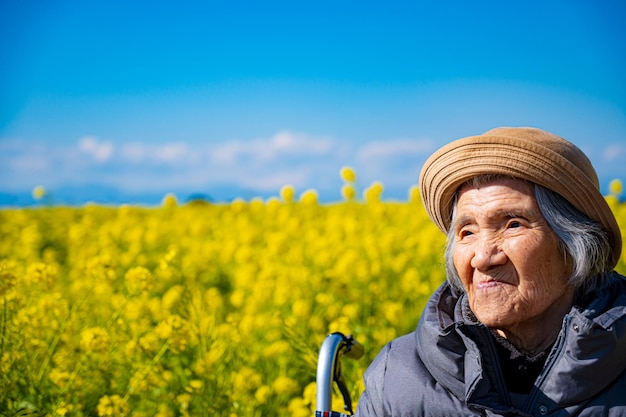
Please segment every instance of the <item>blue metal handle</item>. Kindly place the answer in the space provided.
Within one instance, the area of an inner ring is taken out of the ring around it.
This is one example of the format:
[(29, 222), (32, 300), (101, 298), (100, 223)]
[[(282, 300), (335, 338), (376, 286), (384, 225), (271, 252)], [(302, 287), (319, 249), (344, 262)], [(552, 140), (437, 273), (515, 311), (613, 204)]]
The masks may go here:
[[(364, 351), (362, 346), (350, 336), (346, 336), (338, 331), (327, 336), (321, 347), (318, 360), (316, 386), (317, 384), (316, 403), (316, 417), (337, 417), (351, 415), (353, 414), (351, 399), (341, 372), (341, 360), (343, 356), (353, 359), (358, 359), (363, 356)], [(332, 411), (332, 387), (333, 381), (337, 383), (344, 398), (344, 409), (350, 414), (343, 414)]]

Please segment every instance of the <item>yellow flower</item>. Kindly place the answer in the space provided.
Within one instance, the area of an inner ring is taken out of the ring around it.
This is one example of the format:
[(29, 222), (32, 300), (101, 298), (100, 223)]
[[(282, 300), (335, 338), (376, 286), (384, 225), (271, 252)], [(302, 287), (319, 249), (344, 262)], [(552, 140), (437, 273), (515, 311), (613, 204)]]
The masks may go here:
[(6, 292), (7, 292), (15, 286), (16, 278), (13, 272), (13, 266), (12, 264), (4, 260), (0, 262), (0, 296)]
[(262, 210), (265, 204), (262, 198), (260, 197), (255, 197), (251, 199), (249, 203), (250, 207), (256, 210)]
[(412, 185), (409, 190), (408, 195), (409, 202), (418, 202), (418, 204), (421, 200), (420, 191), (418, 186), (416, 185)]
[(213, 367), (220, 361), (221, 361), (223, 357), (228, 349), (227, 343), (225, 341), (218, 339), (213, 342), (205, 356), (203, 360), (206, 366), (209, 370)]
[(231, 377), (232, 382), (232, 386), (234, 393), (239, 394), (250, 391), (256, 391), (262, 384), (262, 376), (258, 372), (253, 369), (245, 366), (234, 372)]
[(395, 325), (399, 324), (401, 318), (405, 315), (403, 314), (404, 310), (403, 306), (401, 303), (393, 301), (385, 301), (382, 307), (385, 319), (390, 323)]
[(380, 202), (382, 193), (384, 188), (381, 182), (373, 182), (364, 192), (364, 198), (367, 203), (375, 203)]
[(296, 318), (302, 319), (306, 319), (310, 315), (311, 311), (311, 301), (307, 299), (298, 299), (293, 302), (291, 309), (293, 314)]
[(181, 394), (176, 397), (176, 401), (180, 404), (181, 408), (181, 409), (186, 410), (189, 406), (190, 401), (191, 403), (192, 397), (190, 394), (186, 393), (182, 394)]
[(236, 307), (242, 307), (246, 300), (246, 296), (244, 291), (241, 289), (237, 289), (231, 294), (230, 299), (231, 304)]
[(267, 401), (271, 394), (271, 390), (269, 386), (265, 385), (263, 385), (257, 389), (255, 393), (255, 397), (256, 401), (260, 404), (265, 404)]
[(303, 399), (299, 398), (294, 398), (289, 401), (288, 406), (288, 410), (289, 416), (294, 417), (307, 417), (313, 415), (311, 407), (307, 405)]
[(316, 190), (312, 189), (308, 189), (301, 194), (300, 198), (300, 202), (304, 203), (305, 204), (312, 205), (317, 204), (318, 200), (318, 195)]
[(158, 409), (158, 411), (155, 417), (174, 417), (175, 415), (174, 411), (169, 408), (166, 404), (159, 404)]
[(165, 208), (174, 208), (178, 206), (178, 201), (175, 195), (170, 193), (168, 193), (163, 197), (161, 205)]
[(356, 176), (355, 171), (350, 167), (346, 166), (341, 168), (340, 173), (341, 178), (346, 182), (350, 183), (354, 183), (356, 180)]
[(208, 309), (212, 311), (219, 311), (224, 305), (224, 301), (222, 295), (218, 288), (212, 287), (205, 291), (203, 300)]
[(63, 417), (68, 413), (72, 411), (74, 407), (73, 406), (72, 404), (68, 404), (64, 401), (60, 401), (56, 407), (54, 411), (54, 417), (58, 416)]
[(45, 197), (47, 193), (46, 189), (42, 186), (36, 186), (32, 191), (32, 195), (35, 200), (40, 200)]
[(266, 347), (263, 351), (263, 356), (267, 358), (274, 358), (285, 354), (290, 351), (290, 346), (288, 342), (284, 340), (280, 340), (273, 343)]
[(129, 381), (129, 385), (131, 388), (133, 393), (138, 393), (143, 392), (148, 390), (149, 386), (149, 382), (146, 376), (146, 372), (143, 370), (135, 372)]
[(351, 184), (347, 184), (342, 187), (341, 192), (344, 199), (344, 200), (348, 201), (352, 201), (355, 199), (356, 195), (356, 191), (355, 187)]
[(343, 315), (338, 317), (334, 320), (329, 323), (328, 330), (329, 333), (337, 332), (341, 332), (347, 334), (353, 333), (350, 330), (350, 319)]
[(39, 262), (34, 262), (29, 265), (27, 269), (26, 273), (24, 277), (25, 281), (30, 284), (38, 284), (42, 286), (47, 289), (51, 289), (54, 285), (56, 281), (58, 273), (57, 269), (54, 265), (50, 265)]
[(269, 197), (266, 201), (265, 203), (269, 210), (276, 211), (281, 205), (282, 204), (280, 199), (276, 197)]
[(114, 395), (110, 396), (106, 395), (101, 397), (98, 403), (96, 410), (98, 416), (105, 417), (120, 417), (125, 416), (129, 413), (130, 409), (127, 401), (118, 395)]
[(53, 368), (49, 373), (48, 377), (54, 384), (61, 388), (65, 386), (70, 379), (72, 375), (68, 372), (57, 368)]
[(148, 291), (153, 288), (153, 276), (151, 272), (146, 268), (142, 267), (135, 267), (128, 270), (125, 275), (125, 283), (128, 290), (131, 294)]
[(284, 376), (280, 376), (275, 379), (272, 385), (273, 390), (279, 395), (290, 395), (295, 393), (299, 391), (299, 385), (294, 379)]
[(169, 316), (163, 321), (158, 324), (154, 332), (162, 339), (167, 339), (172, 349), (179, 352), (185, 351), (190, 340), (190, 336), (189, 326), (187, 322), (179, 316), (175, 314)]
[(246, 203), (243, 199), (239, 198), (234, 198), (230, 204), (231, 208), (236, 212), (242, 211), (243, 209), (246, 205)]
[(115, 280), (116, 276), (115, 268), (117, 266), (113, 256), (110, 253), (104, 252), (86, 261), (88, 274), (92, 276), (96, 279), (105, 279), (111, 281)]
[(103, 352), (107, 350), (109, 346), (110, 338), (106, 330), (100, 327), (95, 327), (86, 329), (81, 332), (81, 340), (80, 344), (82, 349), (87, 352)]
[[(341, 182), (351, 199), (363, 199), (376, 204), (355, 204), (345, 200), (329, 204), (294, 204), (294, 188), (286, 185), (279, 197), (268, 200), (235, 201), (231, 204), (182, 205), (175, 208), (123, 206), (50, 207), (0, 210), (0, 230), (7, 239), (0, 239), (0, 316), (4, 348), (0, 355), (0, 374), (5, 381), (40, 381), (42, 406), (51, 416), (187, 417), (218, 412), (226, 416), (270, 415), (313, 416), (317, 386), (292, 368), (315, 369), (318, 349), (330, 330), (354, 335), (371, 354), (398, 335), (409, 332), (431, 294), (446, 278), (440, 264), (446, 238), (430, 220), (420, 201), (418, 187), (412, 187), (408, 202), (383, 202), (383, 184), (373, 182), (362, 195), (353, 171)], [(354, 396), (363, 390), (361, 378), (369, 359), (350, 361), (347, 382)], [(613, 194), (606, 196), (621, 226), (626, 220), (626, 204)], [(12, 384), (14, 398), (31, 398), (30, 387)], [(615, 269), (625, 274), (626, 264), (622, 258)], [(333, 404), (339, 408), (343, 402), (334, 393)], [(621, 192), (615, 182), (610, 188), (612, 193)]]
[(292, 203), (294, 199), (295, 194), (295, 190), (293, 186), (291, 185), (284, 185), (280, 190), (280, 195), (283, 201), (287, 204)]
[(611, 194), (616, 196), (616, 198), (620, 196), (623, 190), (623, 186), (621, 180), (619, 179), (613, 179), (609, 184), (609, 190)]
[(305, 388), (303, 392), (303, 398), (306, 404), (311, 405), (315, 404), (316, 398), (317, 389), (317, 385), (316, 382), (310, 382)]
[(170, 311), (180, 299), (184, 291), (184, 287), (180, 285), (174, 285), (168, 289), (162, 297), (160, 308), (166, 311)]
[(192, 393), (197, 393), (201, 391), (204, 385), (202, 381), (197, 379), (195, 379), (190, 381), (185, 389), (187, 392)]

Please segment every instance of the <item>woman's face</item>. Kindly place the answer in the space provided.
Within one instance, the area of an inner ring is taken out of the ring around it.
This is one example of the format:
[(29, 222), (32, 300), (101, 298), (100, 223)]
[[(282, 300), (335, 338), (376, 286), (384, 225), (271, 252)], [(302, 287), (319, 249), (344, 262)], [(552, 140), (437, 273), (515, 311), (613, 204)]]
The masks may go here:
[(467, 293), (471, 309), (479, 320), (489, 327), (504, 330), (544, 325), (556, 319), (560, 321), (572, 302), (574, 289), (568, 284), (569, 270), (565, 257), (559, 249), (557, 236), (549, 227), (539, 209), (531, 185), (521, 181), (505, 179), (494, 181), (480, 187), (466, 186), (461, 189), (458, 195), (455, 220), (453, 224), (455, 238), (453, 261)]

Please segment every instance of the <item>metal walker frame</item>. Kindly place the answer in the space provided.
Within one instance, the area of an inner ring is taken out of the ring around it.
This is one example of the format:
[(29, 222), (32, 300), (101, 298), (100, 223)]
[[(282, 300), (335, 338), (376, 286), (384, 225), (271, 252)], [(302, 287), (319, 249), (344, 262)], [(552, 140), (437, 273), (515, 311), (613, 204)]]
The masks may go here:
[[(316, 389), (316, 406), (315, 417), (346, 417), (354, 414), (351, 398), (341, 370), (341, 361), (343, 357), (354, 359), (358, 359), (362, 357), (364, 353), (362, 345), (355, 340), (351, 335), (346, 336), (338, 331), (327, 336), (323, 342), (320, 349), (317, 368)], [(343, 397), (344, 403), (344, 409), (348, 414), (340, 413), (332, 410), (332, 387), (334, 381), (336, 383)]]

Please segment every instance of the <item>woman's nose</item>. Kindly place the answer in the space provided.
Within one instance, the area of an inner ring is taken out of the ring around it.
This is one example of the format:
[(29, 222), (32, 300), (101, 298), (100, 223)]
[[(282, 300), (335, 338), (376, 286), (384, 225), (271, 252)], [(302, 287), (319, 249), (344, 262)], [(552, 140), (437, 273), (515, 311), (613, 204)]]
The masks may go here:
[(482, 270), (486, 270), (494, 266), (502, 265), (506, 263), (507, 257), (498, 242), (491, 238), (486, 238), (477, 239), (475, 250), (471, 262), (471, 266), (476, 269)]

